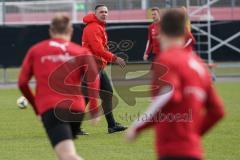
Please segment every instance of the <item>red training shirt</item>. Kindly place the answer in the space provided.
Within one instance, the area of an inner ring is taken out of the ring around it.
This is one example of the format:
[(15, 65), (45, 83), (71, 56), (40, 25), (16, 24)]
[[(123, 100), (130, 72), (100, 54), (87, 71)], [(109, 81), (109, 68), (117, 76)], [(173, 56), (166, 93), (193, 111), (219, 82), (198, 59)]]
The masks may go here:
[[(70, 100), (73, 102), (71, 106), (71, 110), (75, 111), (79, 111), (83, 112), (85, 109), (85, 102), (83, 96), (81, 96), (81, 90), (80, 85), (85, 73), (88, 84), (93, 90), (89, 89), (90, 103), (90, 112), (94, 115), (97, 111), (97, 101), (99, 85), (98, 73), (96, 64), (94, 59), (90, 52), (86, 49), (81, 47), (78, 45), (71, 42), (60, 39), (54, 38), (56, 39), (51, 39), (40, 42), (30, 48), (23, 62), (18, 82), (19, 87), (23, 94), (28, 100), (34, 108), (36, 114), (41, 115), (45, 112), (55, 107), (64, 100)], [(37, 93), (33, 94), (28, 84), (32, 76), (34, 76), (36, 81), (36, 92)], [(68, 106), (59, 106), (62, 107), (70, 107)]]
[(160, 51), (160, 44), (159, 39), (158, 37), (160, 33), (159, 24), (160, 23), (153, 23), (149, 25), (148, 30), (148, 39), (146, 47), (145, 54), (149, 55), (152, 51), (153, 54), (158, 54)]
[[(175, 47), (163, 52), (158, 57), (153, 65), (153, 75), (152, 88), (158, 86), (160, 89), (152, 93), (154, 100), (144, 115), (139, 118), (138, 119), (133, 126), (138, 134), (144, 129), (151, 126), (154, 126), (156, 136), (155, 141), (158, 158), (166, 156), (183, 157), (193, 157), (202, 159), (203, 155), (201, 140), (201, 136), (205, 134), (224, 114), (223, 108), (223, 104), (220, 98), (216, 93), (211, 82), (211, 77), (205, 64), (198, 56), (185, 48)], [(164, 74), (160, 71), (161, 65), (168, 69), (166, 73)], [(159, 95), (159, 91), (166, 90), (167, 85), (169, 90), (167, 93)]]

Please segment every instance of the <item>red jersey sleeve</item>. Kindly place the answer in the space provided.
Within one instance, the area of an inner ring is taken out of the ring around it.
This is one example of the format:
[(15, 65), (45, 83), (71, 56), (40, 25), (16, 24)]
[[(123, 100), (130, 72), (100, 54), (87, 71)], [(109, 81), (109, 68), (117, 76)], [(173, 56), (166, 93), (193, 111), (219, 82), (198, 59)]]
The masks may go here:
[[(153, 101), (152, 102), (145, 113), (139, 118), (137, 122), (135, 122), (134, 126), (136, 129), (137, 133), (142, 131), (142, 130), (151, 126), (154, 125), (155, 121), (158, 120), (158, 116), (161, 111), (162, 108), (165, 107), (168, 102), (172, 100), (176, 100), (176, 98), (178, 98), (180, 93), (179, 89), (180, 85), (180, 81), (179, 78), (174, 70), (167, 63), (166, 62), (164, 66), (170, 68), (167, 70), (163, 69), (164, 72), (165, 70), (165, 73), (161, 72), (159, 72), (160, 69), (157, 64), (154, 65), (156, 65), (153, 71), (154, 73), (152, 82), (152, 86), (157, 89), (152, 93), (153, 97)], [(164, 63), (159, 66), (162, 66)], [(144, 119), (144, 121), (141, 120)]]
[(35, 100), (34, 95), (30, 88), (29, 83), (29, 82), (33, 75), (33, 58), (32, 53), (33, 55), (32, 49), (30, 49), (27, 54), (24, 60), (22, 65), (20, 74), (18, 80), (18, 86), (23, 95), (24, 96), (25, 96), (30, 103), (32, 105), (35, 112), (38, 116), (38, 112), (37, 109), (35, 105)]
[(196, 43), (196, 41), (194, 37), (191, 32), (187, 32), (185, 39), (185, 43), (184, 48), (192, 48)]
[(151, 95), (153, 98), (159, 95), (160, 89), (165, 86), (167, 86), (170, 88), (174, 88), (174, 99), (178, 99), (181, 97), (180, 86), (180, 82), (179, 77), (177, 74), (177, 73), (174, 68), (169, 61), (164, 58), (163, 56), (159, 56), (159, 57), (157, 61), (161, 63), (153, 62), (152, 66), (152, 70), (153, 76), (151, 84)]
[(101, 37), (102, 35), (101, 31), (95, 28), (91, 29), (93, 30), (86, 30), (86, 33), (85, 31), (87, 38), (88, 36), (89, 42), (88, 44), (91, 49), (91, 50), (93, 53), (93, 54), (103, 58), (104, 59), (109, 62), (113, 62), (115, 61), (117, 57), (112, 53), (108, 51), (107, 52), (103, 45), (103, 41)]
[(210, 86), (210, 88), (208, 89), (206, 105), (206, 111), (204, 115), (203, 120), (200, 126), (200, 135), (203, 135), (219, 121), (224, 115), (224, 106), (222, 101), (218, 95), (217, 94), (213, 87), (214, 86)]
[(146, 46), (145, 53), (147, 55), (149, 55), (152, 50), (152, 42), (151, 29), (151, 24), (148, 28), (148, 38)]

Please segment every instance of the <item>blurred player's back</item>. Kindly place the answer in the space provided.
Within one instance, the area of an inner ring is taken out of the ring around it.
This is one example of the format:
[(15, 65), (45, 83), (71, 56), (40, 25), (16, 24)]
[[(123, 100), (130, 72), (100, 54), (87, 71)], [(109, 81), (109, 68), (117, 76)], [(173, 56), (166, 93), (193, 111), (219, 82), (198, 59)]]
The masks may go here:
[[(40, 42), (32, 47), (29, 51), (23, 65), (26, 66), (32, 66), (33, 69), (32, 74), (34, 74), (37, 83), (36, 90), (36, 98), (35, 102), (40, 113), (41, 114), (53, 106), (62, 99), (65, 95), (58, 93), (52, 89), (49, 85), (49, 79), (50, 75), (66, 62), (78, 56), (88, 55), (89, 53), (87, 50), (71, 42), (60, 39), (54, 38)], [(79, 72), (75, 72), (66, 79), (68, 83), (75, 84), (80, 84), (80, 77), (81, 77)], [(79, 107), (82, 111), (85, 109), (78, 106), (85, 106), (84, 102), (83, 97), (79, 96), (71, 96), (79, 104), (74, 104), (74, 108), (79, 110)], [(55, 88), (62, 88), (62, 80), (57, 77), (54, 80), (54, 84)], [(66, 63), (66, 67), (62, 68), (61, 73), (63, 75), (67, 73), (72, 71), (70, 67)], [(81, 98), (81, 100), (77, 100), (77, 98)], [(67, 90), (67, 87), (63, 88)], [(80, 63), (84, 64), (83, 62)]]
[[(128, 140), (135, 136), (135, 132), (139, 133), (143, 129), (151, 125), (154, 125), (156, 136), (156, 147), (159, 160), (201, 160), (203, 156), (201, 144), (201, 136), (209, 130), (223, 115), (223, 104), (213, 88), (211, 81), (211, 77), (204, 63), (197, 55), (193, 53), (192, 49), (184, 47), (185, 41), (185, 31), (186, 15), (176, 10), (168, 10), (162, 18), (161, 29), (161, 39), (162, 52), (153, 64), (152, 71), (153, 75), (152, 82), (153, 101), (144, 115), (145, 118), (144, 121), (138, 121), (128, 130)], [(168, 69), (164, 73), (160, 71), (163, 66)]]
[[(85, 110), (85, 103), (84, 99), (81, 95), (80, 89), (81, 85), (81, 78), (87, 81), (87, 86), (90, 86), (87, 90), (89, 97), (90, 111), (92, 118), (95, 119), (98, 112), (97, 102), (99, 83), (97, 76), (98, 73), (96, 64), (94, 59), (90, 52), (74, 43), (70, 42), (73, 31), (72, 24), (68, 15), (60, 13), (54, 16), (49, 27), (49, 32), (51, 39), (40, 42), (30, 48), (23, 62), (21, 71), (18, 82), (19, 88), (25, 97), (26, 97), (33, 107), (36, 115), (40, 116), (44, 127), (53, 148), (59, 160), (83, 160), (77, 153), (73, 141), (76, 137), (80, 123), (83, 119), (83, 113)], [(36, 83), (36, 94), (33, 93), (29, 85), (29, 80), (35, 75)], [(95, 120), (91, 122), (96, 122)]]
[[(175, 47), (168, 50), (164, 53), (160, 55), (156, 61), (168, 67), (168, 73), (162, 77), (162, 79), (170, 82), (173, 87), (173, 95), (171, 99), (158, 115), (158, 120), (160, 120), (160, 123), (157, 123), (155, 127), (158, 139), (157, 140), (157, 145), (158, 153), (165, 155), (169, 154), (178, 156), (179, 155), (186, 155), (194, 157), (202, 157), (201, 153), (200, 134), (199, 128), (204, 117), (203, 112), (204, 109), (207, 104), (209, 92), (211, 88), (211, 81), (210, 76), (207, 69), (202, 61), (196, 54), (192, 54), (189, 50)], [(165, 115), (165, 119), (163, 121), (160, 116), (162, 116)], [(152, 69), (157, 70), (157, 67)], [(154, 75), (157, 76), (158, 77), (161, 75)]]

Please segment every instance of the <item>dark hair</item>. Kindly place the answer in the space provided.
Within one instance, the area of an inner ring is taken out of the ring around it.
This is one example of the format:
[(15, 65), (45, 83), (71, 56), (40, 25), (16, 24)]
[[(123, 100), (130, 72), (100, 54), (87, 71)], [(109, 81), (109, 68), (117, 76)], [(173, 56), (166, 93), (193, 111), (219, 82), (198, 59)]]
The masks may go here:
[(186, 15), (182, 12), (176, 9), (171, 9), (167, 11), (166, 11), (162, 17), (161, 19), (160, 28), (162, 33), (170, 37), (176, 37), (183, 36), (185, 33)]
[(99, 4), (95, 6), (95, 11), (100, 7), (105, 7), (107, 6), (103, 4)]
[(51, 32), (60, 34), (64, 34), (68, 32), (69, 26), (71, 25), (70, 18), (67, 14), (60, 13), (56, 15), (52, 18), (52, 19), (50, 27)]

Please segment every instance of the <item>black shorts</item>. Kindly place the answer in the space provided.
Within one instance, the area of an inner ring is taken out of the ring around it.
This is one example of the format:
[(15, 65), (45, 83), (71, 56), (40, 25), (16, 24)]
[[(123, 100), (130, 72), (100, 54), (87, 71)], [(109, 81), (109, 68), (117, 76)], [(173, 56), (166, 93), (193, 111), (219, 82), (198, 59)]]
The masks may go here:
[(59, 109), (57, 110), (51, 109), (42, 114), (42, 121), (47, 134), (50, 141), (53, 147), (53, 148), (60, 142), (64, 140), (71, 139), (75, 139), (79, 130), (79, 127), (80, 123), (83, 119), (83, 114), (78, 112), (73, 112), (76, 114), (74, 114), (67, 109)]
[(174, 157), (166, 156), (168, 157), (162, 157), (158, 159), (160, 160), (199, 160), (201, 159), (190, 157)]

